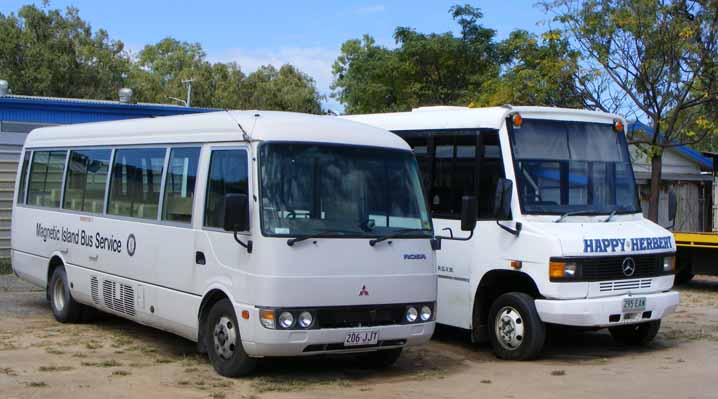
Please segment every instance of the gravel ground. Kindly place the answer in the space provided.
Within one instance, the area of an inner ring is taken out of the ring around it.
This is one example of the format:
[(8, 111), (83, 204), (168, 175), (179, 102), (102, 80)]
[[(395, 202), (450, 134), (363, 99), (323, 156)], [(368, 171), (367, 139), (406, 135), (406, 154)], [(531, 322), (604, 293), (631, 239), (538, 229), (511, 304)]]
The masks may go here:
[(223, 378), (214, 373), (206, 358), (195, 353), (193, 343), (169, 334), (104, 314), (91, 323), (70, 325), (60, 324), (53, 319), (43, 293), (7, 275), (0, 279), (0, 397), (5, 398), (124, 398), (257, 398), (315, 398), (319, 397), (366, 398), (466, 397), (537, 398), (573, 397), (588, 398), (624, 397), (639, 398), (672, 397), (689, 398), (718, 397), (715, 381), (718, 367), (718, 278), (700, 278), (681, 289), (682, 304), (678, 312), (666, 319), (656, 342), (646, 348), (630, 348), (616, 345), (605, 331), (581, 334), (560, 330), (552, 331), (544, 356), (531, 362), (510, 362), (497, 360), (486, 345), (471, 345), (466, 334), (450, 328), (441, 328), (429, 345), (407, 350), (394, 367), (384, 371), (363, 371), (352, 358), (300, 358), (263, 361), (254, 376), (235, 380)]

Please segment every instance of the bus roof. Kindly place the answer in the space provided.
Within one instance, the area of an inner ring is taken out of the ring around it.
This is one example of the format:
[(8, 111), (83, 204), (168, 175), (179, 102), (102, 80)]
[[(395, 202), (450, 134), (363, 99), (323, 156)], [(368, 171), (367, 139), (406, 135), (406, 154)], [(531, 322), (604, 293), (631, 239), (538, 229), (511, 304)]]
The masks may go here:
[(594, 111), (563, 108), (526, 106), (508, 106), (477, 108), (447, 106), (423, 107), (414, 109), (410, 112), (403, 112), (376, 114), (350, 115), (341, 117), (346, 119), (365, 123), (392, 131), (442, 129), (475, 129), (479, 128), (500, 129), (509, 113), (517, 112), (526, 118), (541, 118), (561, 120), (596, 122), (610, 122), (614, 119), (624, 119), (617, 115)]
[(243, 133), (239, 125), (248, 133), (252, 141), (290, 141), (332, 143), (371, 146), (410, 150), (409, 146), (399, 137), (381, 129), (331, 116), (325, 116), (273, 111), (222, 111), (197, 114), (68, 125), (35, 129), (28, 136), (24, 145), (30, 148), (120, 145), (191, 143), (243, 141)]

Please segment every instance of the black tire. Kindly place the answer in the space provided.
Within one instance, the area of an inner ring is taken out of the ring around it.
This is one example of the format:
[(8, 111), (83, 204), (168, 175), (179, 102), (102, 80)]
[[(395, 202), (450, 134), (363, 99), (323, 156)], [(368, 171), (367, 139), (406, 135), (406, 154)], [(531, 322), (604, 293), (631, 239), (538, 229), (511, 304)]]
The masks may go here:
[(546, 337), (546, 326), (540, 319), (535, 307), (534, 299), (525, 293), (511, 292), (502, 295), (495, 300), (489, 311), (489, 335), (491, 344), (497, 357), (508, 360), (529, 360), (535, 358), (542, 350)]
[(232, 378), (246, 375), (253, 371), (256, 366), (256, 360), (248, 356), (244, 350), (234, 308), (228, 299), (222, 299), (213, 305), (209, 312), (205, 325), (204, 337), (209, 359), (217, 373), (223, 376)]
[(69, 282), (64, 267), (60, 266), (54, 269), (47, 288), (47, 293), (52, 311), (56, 320), (63, 323), (76, 323), (81, 321), (84, 308), (84, 306), (74, 300), (70, 292)]
[(401, 354), (403, 348), (395, 348), (393, 349), (389, 349), (372, 352), (368, 352), (360, 355), (360, 363), (362, 368), (369, 369), (383, 369), (392, 366), (397, 361)]
[(661, 321), (659, 320), (642, 323), (619, 326), (609, 328), (609, 331), (615, 341), (621, 344), (637, 346), (646, 345), (652, 342), (660, 329)]

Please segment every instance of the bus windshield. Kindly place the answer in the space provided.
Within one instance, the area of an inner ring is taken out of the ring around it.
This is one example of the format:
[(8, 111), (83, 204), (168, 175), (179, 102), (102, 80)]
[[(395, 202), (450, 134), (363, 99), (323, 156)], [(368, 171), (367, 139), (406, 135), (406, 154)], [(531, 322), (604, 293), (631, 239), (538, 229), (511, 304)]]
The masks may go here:
[(314, 235), (344, 237), (373, 237), (400, 232), (402, 237), (432, 237), (432, 228), (422, 191), (416, 161), (411, 152), (370, 147), (300, 143), (269, 143), (260, 145), (260, 170), (262, 230), (265, 236), (291, 236)]
[(561, 214), (577, 212), (583, 214), (640, 213), (633, 172), (624, 134), (613, 131), (611, 124), (568, 121), (526, 119), (520, 128), (510, 127), (510, 137), (519, 197), (523, 214)]

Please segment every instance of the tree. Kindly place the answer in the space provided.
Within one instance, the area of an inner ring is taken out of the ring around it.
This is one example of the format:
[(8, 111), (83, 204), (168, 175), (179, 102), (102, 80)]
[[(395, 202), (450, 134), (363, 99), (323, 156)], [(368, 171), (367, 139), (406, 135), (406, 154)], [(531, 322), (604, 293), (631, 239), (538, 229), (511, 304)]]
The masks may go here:
[(416, 106), (441, 104), (454, 105), (467, 105), (475, 96), (480, 86), (488, 79), (498, 74), (493, 30), (485, 28), (478, 23), (483, 14), (476, 8), (468, 5), (451, 7), (450, 12), (462, 31), (458, 37), (452, 33), (419, 33), (408, 27), (397, 27), (394, 37), (398, 47), (392, 50), (377, 45), (370, 36), (345, 42), (333, 67), (335, 79), (333, 86), (334, 92), (333, 96), (346, 105), (346, 112), (351, 113), (382, 112), (408, 110)]
[(93, 32), (91, 26), (81, 19), (77, 8), (69, 7), (64, 11), (40, 9), (32, 4), (21, 8), (17, 14), (0, 15), (0, 77), (10, 81), (13, 92), (17, 94), (104, 99), (116, 98), (118, 89), (122, 86), (122, 77), (129, 69), (130, 62), (124, 50), (124, 44), (120, 41), (110, 40), (107, 32), (101, 29)]
[(632, 143), (645, 146), (652, 165), (648, 218), (656, 222), (663, 150), (668, 147), (698, 143), (715, 129), (715, 121), (700, 120), (701, 110), (714, 109), (718, 104), (718, 67), (716, 63), (718, 48), (718, 3), (714, 0), (558, 0), (544, 5), (558, 14), (556, 19), (561, 22), (582, 53), (584, 69), (578, 78), (590, 105), (608, 112), (617, 111), (646, 117), (654, 131), (653, 135), (639, 134), (628, 138)]
[(497, 45), (497, 52), (502, 71), (500, 75), (486, 81), (479, 90), (478, 95), (472, 106), (493, 106), (505, 104), (513, 104), (581, 108), (585, 106), (585, 100), (582, 92), (578, 86), (575, 77), (578, 70), (579, 53), (571, 48), (568, 41), (560, 32), (553, 30), (544, 33), (540, 37), (523, 30), (517, 30), (510, 33), (509, 37)]
[(242, 108), (273, 110), (284, 110), (298, 112), (320, 114), (321, 110), (320, 102), (323, 98), (316, 89), (314, 80), (308, 75), (300, 71), (292, 65), (285, 64), (278, 70), (270, 65), (261, 67), (255, 72), (249, 75), (242, 84), (240, 90), (241, 94), (240, 101)]

